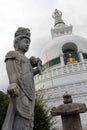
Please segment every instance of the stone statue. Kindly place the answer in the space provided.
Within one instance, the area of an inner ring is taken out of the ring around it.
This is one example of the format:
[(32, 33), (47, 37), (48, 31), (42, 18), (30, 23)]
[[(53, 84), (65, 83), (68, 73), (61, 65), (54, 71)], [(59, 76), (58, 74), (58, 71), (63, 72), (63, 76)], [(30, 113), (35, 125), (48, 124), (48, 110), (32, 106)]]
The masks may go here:
[(62, 16), (62, 12), (56, 9), (55, 10), (52, 16), (55, 20), (55, 25), (54, 23), (55, 27), (57, 24), (63, 23), (64, 24), (63, 20), (61, 18)]
[(28, 51), (30, 43), (30, 30), (27, 28), (19, 27), (15, 34), (14, 42), (14, 46), (15, 50), (13, 51), (8, 52), (5, 59), (7, 72), (9, 80), (9, 86), (7, 90), (9, 97), (9, 104), (6, 117), (3, 125), (2, 130), (33, 130), (34, 111), (35, 97), (35, 92), (34, 79), (34, 75), (41, 73), (41, 61), (39, 58), (31, 57), (29, 60), (25, 55), (25, 53)]

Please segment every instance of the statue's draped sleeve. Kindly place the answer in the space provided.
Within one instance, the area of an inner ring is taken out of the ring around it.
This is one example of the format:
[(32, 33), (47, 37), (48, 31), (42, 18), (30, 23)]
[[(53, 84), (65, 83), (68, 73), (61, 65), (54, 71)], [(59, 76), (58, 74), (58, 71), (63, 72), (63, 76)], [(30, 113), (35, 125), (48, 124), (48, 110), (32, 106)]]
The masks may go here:
[(16, 53), (13, 51), (9, 51), (11, 52), (8, 52), (5, 58), (6, 66), (7, 72), (9, 79), (9, 81), (10, 85), (12, 83), (17, 83), (17, 79), (16, 74), (14, 67), (14, 61), (16, 58)]

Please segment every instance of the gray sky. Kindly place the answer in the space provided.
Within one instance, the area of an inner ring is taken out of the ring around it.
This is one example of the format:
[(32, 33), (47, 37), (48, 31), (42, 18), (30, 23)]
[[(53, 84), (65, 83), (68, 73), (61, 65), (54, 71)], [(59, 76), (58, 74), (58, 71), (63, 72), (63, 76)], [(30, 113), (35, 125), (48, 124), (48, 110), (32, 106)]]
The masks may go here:
[(74, 25), (73, 26), (73, 33), (84, 37), (87, 38), (87, 0), (6, 0), (0, 0), (0, 44), (1, 42), (0, 47), (0, 90), (4, 89), (8, 87), (8, 80), (5, 67), (4, 58), (7, 52), (11, 50), (13, 50), (13, 44), (14, 34), (18, 27), (26, 27), (30, 28), (31, 32), (31, 42), (30, 49), (27, 54), (27, 56), (29, 56), (33, 55), (37, 57), (40, 56), (42, 49), (51, 39), (51, 35), (50, 31), (54, 24), (54, 20), (52, 18), (52, 14), (55, 8), (62, 11), (63, 15), (62, 17), (65, 23), (69, 25), (70, 24)]

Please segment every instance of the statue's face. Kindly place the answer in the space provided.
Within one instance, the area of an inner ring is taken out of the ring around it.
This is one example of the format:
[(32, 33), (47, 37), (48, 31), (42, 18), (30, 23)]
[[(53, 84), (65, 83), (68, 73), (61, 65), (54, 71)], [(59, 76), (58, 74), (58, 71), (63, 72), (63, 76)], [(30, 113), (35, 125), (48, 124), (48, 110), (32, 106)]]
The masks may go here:
[(72, 55), (70, 52), (68, 55), (69, 58), (73, 56)]
[(30, 43), (29, 39), (25, 38), (24, 38), (22, 39), (21, 40), (19, 45), (19, 49), (23, 52), (24, 52), (24, 53), (28, 51)]

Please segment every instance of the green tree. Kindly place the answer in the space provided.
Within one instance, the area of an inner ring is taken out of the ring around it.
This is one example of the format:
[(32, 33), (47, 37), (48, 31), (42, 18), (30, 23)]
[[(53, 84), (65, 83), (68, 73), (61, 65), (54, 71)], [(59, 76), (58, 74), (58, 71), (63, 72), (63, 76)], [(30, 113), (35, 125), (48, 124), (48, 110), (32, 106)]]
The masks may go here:
[(5, 117), (8, 105), (8, 98), (7, 94), (6, 94), (1, 91), (0, 92), (0, 128), (1, 128)]
[[(50, 130), (51, 126), (52, 126), (53, 122), (51, 124), (51, 121), (52, 117), (48, 114), (49, 112), (50, 111), (46, 109), (45, 103), (42, 102), (42, 98), (36, 98), (35, 105), (35, 111), (34, 115), (35, 113), (34, 120), (34, 130)], [(2, 127), (5, 117), (8, 105), (8, 98), (7, 94), (6, 94), (1, 91), (0, 92), (0, 129)]]
[(50, 121), (52, 121), (52, 117), (48, 114), (49, 112), (50, 111), (46, 109), (48, 108), (46, 107), (44, 102), (43, 104), (42, 98), (38, 98), (40, 97), (36, 98), (35, 105), (35, 110), (34, 123), (34, 130), (50, 130), (51, 126), (52, 126), (53, 122)]

